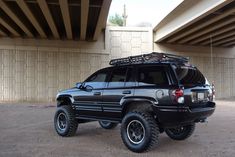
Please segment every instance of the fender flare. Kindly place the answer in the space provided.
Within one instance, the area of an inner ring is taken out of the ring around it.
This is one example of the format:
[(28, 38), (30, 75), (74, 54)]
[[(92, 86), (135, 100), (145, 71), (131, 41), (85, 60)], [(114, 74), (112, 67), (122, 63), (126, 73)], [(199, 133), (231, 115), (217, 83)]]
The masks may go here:
[(126, 108), (130, 105), (128, 104), (134, 103), (132, 102), (141, 103), (146, 103), (151, 104), (152, 109), (153, 107), (158, 105), (158, 101), (156, 99), (149, 97), (125, 97), (121, 99), (120, 104), (122, 109), (122, 113), (125, 113)]
[(65, 95), (57, 95), (56, 99), (57, 103), (57, 107), (58, 107), (62, 106), (62, 102), (65, 100), (69, 101), (72, 105), (74, 103), (74, 99), (71, 95), (67, 94), (63, 94)]

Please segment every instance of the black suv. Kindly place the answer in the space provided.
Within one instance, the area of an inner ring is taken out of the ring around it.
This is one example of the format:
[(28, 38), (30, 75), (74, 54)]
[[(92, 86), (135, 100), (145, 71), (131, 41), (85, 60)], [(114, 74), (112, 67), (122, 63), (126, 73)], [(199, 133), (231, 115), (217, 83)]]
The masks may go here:
[(54, 121), (55, 129), (60, 136), (71, 136), (75, 134), (77, 129), (78, 124), (91, 121), (99, 121), (100, 126), (106, 129), (111, 129), (121, 122), (121, 136), (124, 143), (131, 151), (138, 152), (142, 152), (148, 150), (158, 144), (158, 138), (159, 134), (165, 132), (171, 138), (175, 140), (183, 140), (189, 137), (193, 132), (195, 128), (195, 123), (200, 122), (205, 122), (206, 118), (212, 114), (215, 110), (214, 95), (214, 90), (200, 71), (195, 66), (188, 64), (188, 58), (170, 54), (152, 52), (154, 53), (111, 60), (110, 63), (111, 66), (97, 71), (81, 83), (77, 83), (76, 87), (59, 92), (57, 96), (57, 110), (55, 114)]

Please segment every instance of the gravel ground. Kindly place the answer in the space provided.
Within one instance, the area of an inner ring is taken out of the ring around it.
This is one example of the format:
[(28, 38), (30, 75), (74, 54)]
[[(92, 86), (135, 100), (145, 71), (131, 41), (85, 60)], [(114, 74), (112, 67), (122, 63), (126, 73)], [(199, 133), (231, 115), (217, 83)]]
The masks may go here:
[(231, 99), (229, 100), (221, 100), (217, 101), (217, 107), (215, 113), (208, 119), (209, 123), (199, 123), (196, 127), (195, 133), (188, 139), (184, 141), (174, 141), (167, 137), (165, 133), (161, 134), (159, 140), (160, 142), (158, 147), (148, 152), (140, 154), (130, 152), (123, 144), (120, 135), (120, 125), (113, 130), (105, 130), (100, 127), (97, 122), (88, 123), (79, 125), (76, 136), (67, 138), (62, 138), (55, 133), (53, 126), (53, 119), (55, 108), (53, 104), (15, 103), (4, 103), (0, 104), (0, 157), (39, 157), (43, 156), (50, 157), (70, 156), (93, 157), (100, 157), (135, 156), (179, 157), (183, 156), (188, 157), (209, 157), (213, 156), (224, 157), (232, 157), (235, 153), (235, 99)]

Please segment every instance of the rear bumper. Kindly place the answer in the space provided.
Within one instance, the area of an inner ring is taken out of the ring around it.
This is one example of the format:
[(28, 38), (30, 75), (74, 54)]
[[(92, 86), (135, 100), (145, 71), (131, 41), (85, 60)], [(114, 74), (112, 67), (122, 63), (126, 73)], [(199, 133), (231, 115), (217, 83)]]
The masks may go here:
[(172, 127), (182, 125), (186, 125), (192, 123), (199, 122), (204, 120), (211, 115), (212, 115), (215, 109), (215, 103), (213, 102), (209, 102), (204, 106), (202, 107), (192, 108), (184, 106), (157, 106), (155, 109), (157, 113), (158, 119), (161, 125), (162, 125), (165, 127)]

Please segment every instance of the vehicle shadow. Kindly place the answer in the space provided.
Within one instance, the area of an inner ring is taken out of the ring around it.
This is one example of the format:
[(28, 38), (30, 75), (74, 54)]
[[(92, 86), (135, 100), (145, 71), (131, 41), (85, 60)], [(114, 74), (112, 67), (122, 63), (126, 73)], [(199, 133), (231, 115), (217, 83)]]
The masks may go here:
[[(120, 133), (120, 125), (113, 129), (109, 130), (104, 129), (100, 127), (98, 123), (96, 124), (93, 122), (87, 125), (85, 124), (80, 124), (82, 125), (78, 127), (78, 130), (75, 136), (76, 136), (76, 138), (82, 137), (80, 138), (85, 138), (92, 143), (92, 142), (97, 141), (103, 145), (107, 145), (112, 148), (124, 151), (129, 151), (125, 146), (122, 141)], [(178, 141), (173, 140), (168, 137), (165, 133), (161, 133), (163, 134), (159, 134), (159, 144), (154, 148), (149, 152), (151, 152), (155, 153), (160, 152), (169, 152), (169, 149), (172, 149), (172, 153), (176, 152), (180, 149), (184, 149), (185, 146), (189, 144), (191, 145), (195, 145), (192, 140)]]

